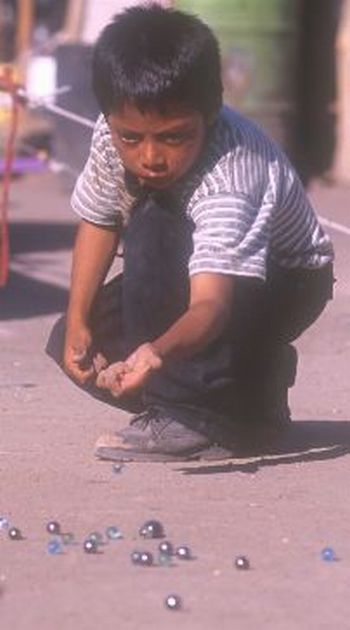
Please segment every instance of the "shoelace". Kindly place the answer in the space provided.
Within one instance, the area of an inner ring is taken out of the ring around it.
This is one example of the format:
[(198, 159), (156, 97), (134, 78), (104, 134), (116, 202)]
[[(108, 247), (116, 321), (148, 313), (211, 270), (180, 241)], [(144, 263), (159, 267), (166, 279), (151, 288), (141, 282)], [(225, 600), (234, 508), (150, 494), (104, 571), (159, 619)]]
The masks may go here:
[(142, 429), (145, 429), (152, 420), (157, 422), (160, 418), (161, 410), (155, 407), (150, 407), (133, 418), (131, 419), (130, 423), (131, 425), (136, 423), (140, 425)]

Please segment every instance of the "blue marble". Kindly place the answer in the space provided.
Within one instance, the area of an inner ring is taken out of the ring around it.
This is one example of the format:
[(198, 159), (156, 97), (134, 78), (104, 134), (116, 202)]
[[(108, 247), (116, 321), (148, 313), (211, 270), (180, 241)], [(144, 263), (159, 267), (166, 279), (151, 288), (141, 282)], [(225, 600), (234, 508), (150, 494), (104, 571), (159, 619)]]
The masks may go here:
[(57, 555), (63, 553), (63, 549), (61, 541), (57, 539), (53, 539), (48, 542), (47, 547), (48, 553), (51, 555)]
[(9, 520), (4, 517), (0, 517), (0, 530), (8, 529), (9, 525)]
[(337, 560), (337, 558), (334, 549), (330, 547), (325, 547), (327, 548), (322, 549), (321, 554), (322, 559), (327, 562), (332, 562)]
[(114, 526), (111, 526), (107, 528), (105, 533), (106, 533), (107, 538), (111, 540), (116, 540), (124, 538), (121, 532), (118, 527)]

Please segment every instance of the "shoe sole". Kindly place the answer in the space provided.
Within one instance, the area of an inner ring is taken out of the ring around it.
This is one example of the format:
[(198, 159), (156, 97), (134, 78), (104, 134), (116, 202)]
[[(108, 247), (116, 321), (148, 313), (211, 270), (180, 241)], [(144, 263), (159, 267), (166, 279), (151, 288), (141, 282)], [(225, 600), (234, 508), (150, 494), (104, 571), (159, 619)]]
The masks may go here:
[(143, 452), (135, 450), (109, 447), (98, 447), (95, 451), (95, 455), (98, 459), (115, 461), (120, 463), (127, 462), (176, 462), (205, 460), (208, 461), (231, 459), (234, 457), (234, 452), (216, 445), (211, 446), (194, 452), (179, 454), (148, 452)]

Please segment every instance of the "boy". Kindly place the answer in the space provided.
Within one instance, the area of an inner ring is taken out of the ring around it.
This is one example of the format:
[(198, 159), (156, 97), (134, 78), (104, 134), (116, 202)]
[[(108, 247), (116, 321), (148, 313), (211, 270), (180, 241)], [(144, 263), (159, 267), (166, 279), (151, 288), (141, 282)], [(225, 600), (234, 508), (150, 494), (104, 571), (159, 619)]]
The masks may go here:
[[(114, 404), (131, 409), (135, 401), (143, 411), (134, 417), (128, 427), (112, 435), (100, 437), (95, 450), (98, 457), (119, 460), (177, 460), (230, 457), (243, 442), (266, 441), (284, 431), (290, 419), (286, 393), (295, 380), (296, 352), (290, 344), (320, 315), (332, 293), (332, 245), (321, 227), (288, 160), (254, 123), (222, 105), (219, 47), (210, 29), (196, 17), (154, 5), (134, 7), (117, 16), (102, 32), (93, 51), (93, 87), (102, 113), (95, 126), (90, 155), (73, 193), (72, 206), (81, 218), (73, 256), (72, 284), (66, 321), (63, 368), (77, 383)], [(102, 287), (104, 278), (122, 240), (124, 253), (123, 276)], [(56, 357), (61, 323), (52, 334), (48, 350)]]

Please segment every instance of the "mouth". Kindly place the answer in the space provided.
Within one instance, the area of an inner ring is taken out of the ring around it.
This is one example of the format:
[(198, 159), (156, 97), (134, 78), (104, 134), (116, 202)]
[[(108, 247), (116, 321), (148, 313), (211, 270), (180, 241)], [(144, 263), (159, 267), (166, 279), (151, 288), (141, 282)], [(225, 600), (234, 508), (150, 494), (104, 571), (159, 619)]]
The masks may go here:
[(139, 178), (140, 182), (147, 185), (154, 186), (162, 186), (166, 185), (170, 183), (171, 179), (169, 175), (149, 174), (145, 175), (141, 175)]

